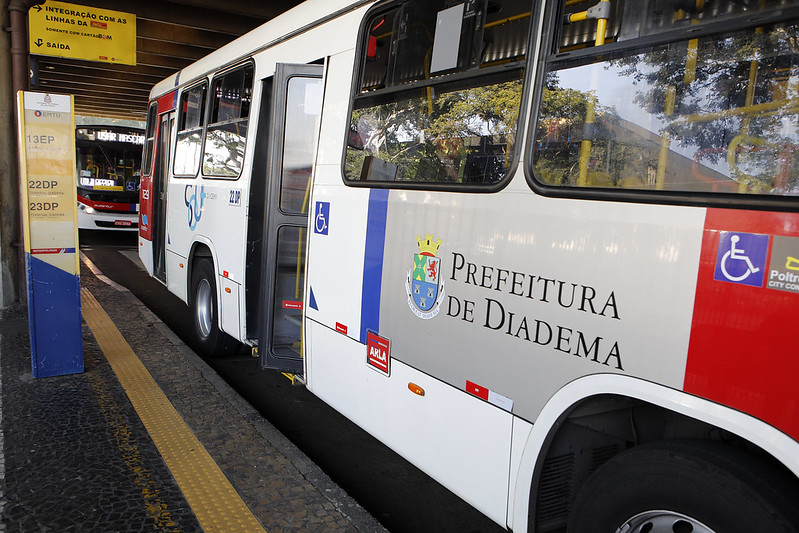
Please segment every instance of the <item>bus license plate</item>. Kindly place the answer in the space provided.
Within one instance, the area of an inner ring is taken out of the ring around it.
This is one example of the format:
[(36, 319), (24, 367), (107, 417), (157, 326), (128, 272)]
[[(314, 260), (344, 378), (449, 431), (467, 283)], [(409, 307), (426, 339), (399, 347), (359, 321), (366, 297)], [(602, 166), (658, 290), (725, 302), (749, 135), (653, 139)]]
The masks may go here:
[(114, 223), (115, 226), (120, 226), (129, 227), (132, 225), (131, 221), (125, 220), (115, 220)]

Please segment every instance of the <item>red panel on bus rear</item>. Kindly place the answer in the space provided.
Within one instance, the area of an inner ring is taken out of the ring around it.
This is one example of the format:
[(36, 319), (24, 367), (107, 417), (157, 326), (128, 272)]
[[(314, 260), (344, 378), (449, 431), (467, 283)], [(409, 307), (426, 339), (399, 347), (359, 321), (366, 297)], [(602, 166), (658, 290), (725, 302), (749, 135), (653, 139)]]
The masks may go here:
[[(139, 235), (144, 239), (152, 241), (152, 224), (153, 208), (152, 203), (153, 187), (152, 170), (150, 175), (142, 175), (140, 180), (139, 215)], [(154, 165), (150, 168), (154, 170)]]
[[(155, 162), (159, 156), (158, 151), (160, 144), (160, 115), (167, 112), (174, 110), (176, 103), (176, 99), (177, 91), (173, 91), (158, 98), (157, 103), (158, 115), (156, 127), (154, 146), (150, 168), (151, 170), (150, 174), (141, 176), (140, 185), (139, 233), (142, 238), (152, 241), (153, 199), (153, 177), (156, 167)], [(165, 180), (167, 174), (166, 169), (164, 169)]]
[(158, 105), (158, 112), (160, 116), (160, 114), (174, 110), (176, 106), (176, 101), (177, 91), (174, 91), (162, 96), (157, 99)]
[[(799, 388), (795, 385), (799, 370), (799, 339), (796, 325), (799, 308), (799, 284), (783, 284), (779, 289), (778, 279), (792, 278), (791, 270), (797, 266), (790, 260), (799, 245), (799, 215), (787, 213), (709, 209), (706, 218), (698, 276), (696, 297), (685, 380), (684, 390), (748, 413), (773, 425), (795, 438), (799, 438)], [(763, 270), (761, 287), (745, 283), (757, 279), (757, 275), (746, 281), (747, 268)], [(757, 260), (758, 242), (762, 243), (761, 259)], [(730, 254), (729, 247), (739, 247)], [(749, 264), (743, 257), (751, 256)], [(724, 280), (725, 275), (735, 281)]]

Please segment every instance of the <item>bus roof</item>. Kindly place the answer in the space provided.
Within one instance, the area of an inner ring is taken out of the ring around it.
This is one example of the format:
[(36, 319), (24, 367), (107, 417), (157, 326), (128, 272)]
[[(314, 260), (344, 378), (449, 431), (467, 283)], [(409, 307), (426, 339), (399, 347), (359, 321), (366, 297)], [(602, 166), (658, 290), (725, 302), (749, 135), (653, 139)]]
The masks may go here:
[(263, 24), (156, 84), (151, 90), (150, 95), (151, 100), (169, 92), (180, 85), (240, 60), (256, 52), (273, 46), (284, 40), (360, 7), (374, 2), (376, 0), (307, 0), (302, 3)]

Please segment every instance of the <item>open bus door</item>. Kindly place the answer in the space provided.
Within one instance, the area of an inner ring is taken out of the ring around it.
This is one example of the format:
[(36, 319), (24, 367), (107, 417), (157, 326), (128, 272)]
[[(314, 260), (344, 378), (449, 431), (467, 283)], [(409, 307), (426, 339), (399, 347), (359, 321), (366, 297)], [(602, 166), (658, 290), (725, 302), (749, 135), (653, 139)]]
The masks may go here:
[(262, 308), (258, 344), (262, 367), (301, 374), (303, 370), (302, 325), (306, 240), (313, 162), (321, 113), (323, 67), (319, 65), (277, 64), (273, 82), (273, 92), (269, 140), (270, 144), (267, 173), (266, 209), (263, 254)]
[(153, 276), (161, 281), (166, 282), (165, 270), (166, 202), (166, 196), (170, 157), (169, 146), (174, 115), (174, 111), (161, 115), (158, 131), (158, 138), (156, 142), (157, 152), (155, 166), (153, 188)]

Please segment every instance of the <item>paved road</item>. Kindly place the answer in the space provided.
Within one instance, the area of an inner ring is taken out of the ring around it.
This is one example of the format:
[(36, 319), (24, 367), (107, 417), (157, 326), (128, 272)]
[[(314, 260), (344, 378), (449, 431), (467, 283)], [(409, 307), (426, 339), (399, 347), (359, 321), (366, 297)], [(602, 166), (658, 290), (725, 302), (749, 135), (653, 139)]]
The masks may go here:
[[(388, 529), (393, 532), (486, 533), (504, 531), (491, 521), (329, 407), (302, 387), (294, 386), (279, 373), (260, 371), (257, 360), (244, 351), (236, 356), (208, 360), (209, 364), (267, 419), (283, 433)], [(126, 287), (190, 345), (191, 318), (185, 304), (144, 273), (135, 263), (137, 243), (135, 235), (103, 232), (81, 233), (81, 249), (109, 278)]]

